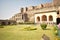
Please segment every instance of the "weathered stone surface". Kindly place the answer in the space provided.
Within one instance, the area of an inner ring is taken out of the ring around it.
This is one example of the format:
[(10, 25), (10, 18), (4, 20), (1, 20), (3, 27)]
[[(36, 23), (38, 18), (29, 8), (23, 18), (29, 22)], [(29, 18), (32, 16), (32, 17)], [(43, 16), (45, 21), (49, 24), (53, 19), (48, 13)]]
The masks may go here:
[[(57, 17), (60, 17), (60, 6), (57, 5), (60, 5), (60, 0), (53, 0), (53, 2), (50, 3), (41, 4), (36, 6), (29, 6), (29, 7), (21, 8), (21, 13), (18, 13), (13, 16), (12, 16), (12, 18), (10, 18), (10, 20), (15, 20), (17, 22), (21, 21), (21, 22), (24, 22), (24, 21), (27, 18), (23, 19), (23, 16), (22, 15), (24, 15), (26, 13), (28, 18), (28, 21), (34, 22), (35, 19), (35, 14), (37, 13), (38, 14), (38, 13), (42, 13), (42, 12), (48, 12), (48, 11), (51, 11), (52, 12), (52, 11), (56, 11), (59, 10), (59, 14), (57, 15)], [(56, 7), (55, 6), (58, 6), (58, 8)], [(54, 5), (56, 5), (54, 6)]]

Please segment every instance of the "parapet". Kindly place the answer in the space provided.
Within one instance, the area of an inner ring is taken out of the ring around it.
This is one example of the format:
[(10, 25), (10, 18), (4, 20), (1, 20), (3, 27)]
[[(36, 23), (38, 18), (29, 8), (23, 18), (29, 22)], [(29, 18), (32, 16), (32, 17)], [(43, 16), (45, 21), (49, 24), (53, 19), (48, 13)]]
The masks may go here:
[(43, 8), (48, 8), (53, 6), (53, 3), (44, 3), (46, 4), (42, 4), (35, 6), (28, 6), (30, 7), (21, 8), (21, 12), (24, 12), (33, 10), (37, 10)]

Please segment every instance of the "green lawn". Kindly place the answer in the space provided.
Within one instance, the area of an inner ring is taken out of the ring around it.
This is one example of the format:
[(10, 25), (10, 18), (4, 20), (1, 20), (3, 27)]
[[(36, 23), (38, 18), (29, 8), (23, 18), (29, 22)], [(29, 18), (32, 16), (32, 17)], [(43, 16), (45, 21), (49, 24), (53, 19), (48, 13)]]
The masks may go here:
[[(42, 30), (39, 25), (13, 25), (11, 26), (4, 26), (4, 28), (0, 28), (0, 40), (42, 40), (42, 35), (45, 34), (50, 37), (50, 40), (55, 40), (55, 37), (53, 31), (53, 27), (52, 26), (48, 26), (46, 30)], [(38, 30), (27, 31), (23, 30), (23, 28), (28, 27), (30, 26), (31, 27), (36, 27), (37, 29)]]

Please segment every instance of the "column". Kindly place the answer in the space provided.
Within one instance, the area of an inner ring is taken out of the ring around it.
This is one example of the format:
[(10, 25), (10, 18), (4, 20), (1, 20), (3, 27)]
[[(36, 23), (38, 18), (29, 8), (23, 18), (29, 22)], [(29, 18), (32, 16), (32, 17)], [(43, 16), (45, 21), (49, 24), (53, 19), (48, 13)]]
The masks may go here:
[(42, 23), (42, 16), (40, 16), (40, 23)]
[(47, 23), (49, 23), (49, 16), (47, 14)]

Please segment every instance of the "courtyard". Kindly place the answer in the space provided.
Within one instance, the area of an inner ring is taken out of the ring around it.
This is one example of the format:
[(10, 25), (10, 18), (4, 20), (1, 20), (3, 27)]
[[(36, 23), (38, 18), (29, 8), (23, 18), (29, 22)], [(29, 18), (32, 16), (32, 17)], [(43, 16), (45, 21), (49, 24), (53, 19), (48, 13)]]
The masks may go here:
[[(19, 25), (12, 25), (4, 26), (4, 28), (0, 28), (0, 40), (42, 40), (43, 33), (44, 34), (46, 34), (50, 39), (51, 40), (56, 40), (56, 36), (54, 35), (53, 26), (52, 25), (48, 25), (47, 29), (46, 30), (42, 30), (40, 26), (40, 25), (27, 24), (23, 24)], [(31, 30), (27, 31), (29, 30), (24, 30), (25, 27), (37, 28), (37, 30)]]

